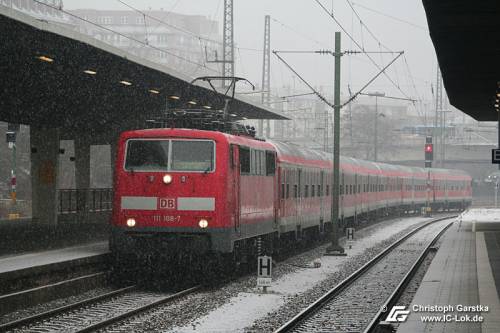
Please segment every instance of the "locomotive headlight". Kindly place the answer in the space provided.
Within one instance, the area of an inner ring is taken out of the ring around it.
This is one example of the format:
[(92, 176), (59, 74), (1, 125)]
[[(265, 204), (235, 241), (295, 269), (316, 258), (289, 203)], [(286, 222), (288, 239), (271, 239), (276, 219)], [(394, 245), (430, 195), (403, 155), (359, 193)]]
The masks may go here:
[(202, 228), (207, 228), (208, 226), (208, 221), (205, 219), (200, 219), (198, 225), (199, 223), (199, 227)]
[(127, 219), (126, 223), (128, 227), (134, 227), (136, 224), (136, 222), (134, 218), (131, 218)]
[(167, 174), (163, 176), (163, 182), (166, 184), (170, 184), (172, 181), (172, 176), (168, 174)]

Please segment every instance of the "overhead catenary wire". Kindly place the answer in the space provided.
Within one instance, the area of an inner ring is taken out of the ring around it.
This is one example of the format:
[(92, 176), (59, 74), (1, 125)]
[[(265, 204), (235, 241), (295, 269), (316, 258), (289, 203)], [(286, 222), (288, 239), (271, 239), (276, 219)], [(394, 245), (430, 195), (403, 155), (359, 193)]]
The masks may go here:
[[(190, 31), (172, 24), (158, 18), (154, 16), (150, 15), (143, 11), (135, 7), (134, 7), (122, 0), (115, 0), (122, 4), (134, 11), (135, 11), (156, 22), (164, 25), (189, 35), (194, 38), (197, 38), (206, 42), (209, 42), (220, 45), (223, 45), (223, 42), (208, 37), (202, 36)], [(251, 48), (245, 47), (236, 47), (235, 45), (235, 49), (239, 49), (249, 51), (262, 52), (262, 49)]]
[[(342, 107), (348, 104), (356, 98), (365, 89), (375, 80), (383, 73), (385, 73), (385, 70), (390, 66), (400, 57), (405, 53), (401, 52), (383, 68), (371, 79), (356, 93), (353, 95), (343, 104), (340, 106)], [(408, 97), (405, 95), (406, 100), (407, 99), (412, 99)]]
[(177, 58), (194, 65), (201, 66), (210, 71), (214, 72), (218, 72), (218, 71), (197, 62), (188, 59), (178, 55), (165, 49), (162, 49), (146, 43), (133, 37), (124, 34), (111, 29), (104, 26), (81, 17), (70, 12), (60, 8), (38, 0), (31, 0), (37, 3), (61, 12), (67, 15), (78, 19), (107, 31), (135, 42), (141, 45), (149, 47), (153, 49), (170, 55), (173, 57)]
[(352, 2), (352, 6), (357, 6), (380, 15), (400, 22), (414, 27), (421, 30), (428, 32), (428, 29), (424, 27), (409, 21), (401, 19), (371, 8), (354, 2)]
[[(363, 47), (344, 27), (338, 20), (333, 13), (330, 13), (320, 0), (314, 0), (323, 10), (327, 15), (331, 17), (334, 21), (340, 28), (353, 42), (360, 50), (364, 51)], [(409, 97), (394, 81), (387, 73), (385, 70), (387, 66), (382, 70), (381, 66), (368, 54), (364, 53), (367, 57), (372, 63), (374, 65), (380, 70), (381, 70), (385, 77), (402, 93), (404, 97), (409, 98)]]
[(391, 51), (391, 49), (383, 44), (375, 35), (369, 28), (362, 19), (359, 14), (355, 9), (352, 4), (350, 0), (346, 0), (346, 1), (353, 12), (360, 22), (361, 26), (365, 28), (366, 30), (371, 36), (380, 46), (389, 51)]
[(273, 17), (271, 17), (271, 20), (285, 28), (291, 31), (305, 39), (310, 41), (316, 44), (323, 46), (323, 47), (326, 46), (325, 44), (303, 33), (298, 31), (284, 23), (280, 21)]
[[(407, 21), (401, 20), (386, 14), (371, 9), (365, 6), (357, 4), (350, 0), (346, 0), (353, 13), (359, 20), (361, 24), (365, 27), (368, 32), (372, 37), (379, 45), (379, 47), (390, 51), (390, 48), (383, 44), (377, 37), (368, 27), (354, 7), (354, 5), (358, 5), (358, 6), (377, 13), (378, 14), (395, 19), (406, 24), (409, 24), (419, 28), (423, 28), (425, 31), (425, 28), (418, 26)], [(413, 87), (414, 89), (415, 96), (417, 96), (417, 100), (421, 101), (422, 99), (416, 88), (413, 77), (410, 70), (409, 66), (407, 62), (406, 55), (403, 55), (404, 65), (406, 66), (408, 85)], [(401, 86), (400, 82), (399, 77), (397, 66), (393, 66), (394, 75), (396, 76), (396, 81), (399, 88)], [(420, 118), (425, 122), (425, 117), (423, 117), (422, 112), (418, 107), (413, 104)], [(381, 55), (381, 61), (383, 61), (382, 53)]]
[(336, 107), (330, 102), (320, 93), (299, 74), (281, 57), (279, 56), (278, 52), (273, 50), (273, 54), (277, 57), (295, 74), (304, 84), (308, 86), (310, 90), (314, 92), (324, 103), (328, 105), (332, 108)]

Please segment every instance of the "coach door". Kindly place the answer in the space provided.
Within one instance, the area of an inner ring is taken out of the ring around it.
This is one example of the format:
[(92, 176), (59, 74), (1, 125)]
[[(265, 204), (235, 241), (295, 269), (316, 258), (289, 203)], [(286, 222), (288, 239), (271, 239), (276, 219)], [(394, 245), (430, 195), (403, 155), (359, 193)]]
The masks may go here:
[(400, 203), (403, 204), (404, 200), (404, 191), (405, 183), (404, 178), (398, 178), (398, 190), (400, 194)]
[(320, 203), (320, 221), (324, 221), (325, 197), (324, 198), (325, 188), (325, 175), (324, 171), (320, 171), (320, 186), (318, 189), (318, 195)]

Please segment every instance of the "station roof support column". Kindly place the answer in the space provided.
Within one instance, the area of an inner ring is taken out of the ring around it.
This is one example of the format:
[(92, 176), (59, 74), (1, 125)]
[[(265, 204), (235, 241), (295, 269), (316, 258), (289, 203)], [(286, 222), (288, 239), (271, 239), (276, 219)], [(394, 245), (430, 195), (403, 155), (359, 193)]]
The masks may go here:
[(32, 126), (30, 127), (31, 161), (32, 189), (32, 213), (34, 222), (44, 224), (57, 224), (57, 213), (58, 205), (57, 190), (59, 150), (60, 145), (59, 140), (59, 130), (55, 129), (45, 129)]

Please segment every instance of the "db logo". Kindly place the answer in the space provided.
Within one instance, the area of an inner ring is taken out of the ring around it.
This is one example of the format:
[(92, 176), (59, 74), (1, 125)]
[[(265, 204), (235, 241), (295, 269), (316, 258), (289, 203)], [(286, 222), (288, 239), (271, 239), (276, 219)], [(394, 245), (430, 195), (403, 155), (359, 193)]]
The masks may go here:
[(169, 209), (171, 210), (176, 209), (176, 199), (174, 198), (161, 198), (160, 197), (158, 207), (159, 205), (159, 209)]
[(387, 322), (405, 322), (410, 312), (408, 309), (407, 311), (405, 306), (393, 306), (389, 314), (386, 319)]

